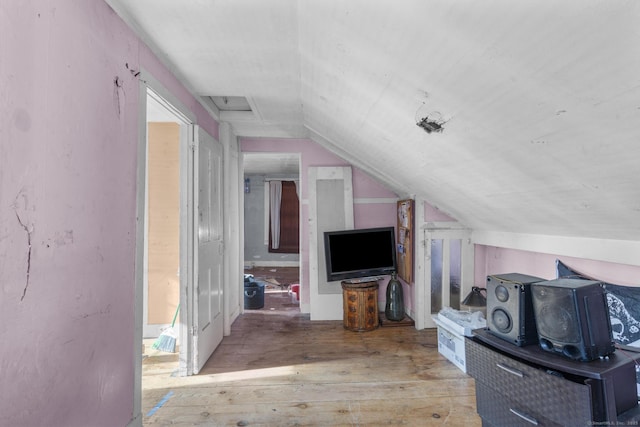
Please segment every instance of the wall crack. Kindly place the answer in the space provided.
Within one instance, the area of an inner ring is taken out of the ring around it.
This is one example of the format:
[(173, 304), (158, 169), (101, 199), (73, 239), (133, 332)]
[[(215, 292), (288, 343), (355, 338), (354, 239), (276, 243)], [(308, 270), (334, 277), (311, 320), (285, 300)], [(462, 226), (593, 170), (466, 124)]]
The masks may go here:
[(33, 229), (26, 225), (18, 213), (17, 208), (15, 208), (15, 214), (18, 222), (27, 234), (27, 242), (28, 246), (26, 276), (26, 281), (20, 301), (23, 301), (26, 295), (30, 282), (31, 257), (32, 253), (32, 235)]

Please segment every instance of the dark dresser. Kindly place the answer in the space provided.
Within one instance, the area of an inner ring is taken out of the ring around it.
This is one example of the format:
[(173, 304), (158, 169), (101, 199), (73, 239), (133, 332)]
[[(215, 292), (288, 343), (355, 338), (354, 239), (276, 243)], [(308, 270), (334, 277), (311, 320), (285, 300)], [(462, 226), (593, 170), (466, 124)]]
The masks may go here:
[(465, 338), (467, 373), (475, 379), (477, 410), (483, 421), (483, 426), (564, 426), (619, 425), (624, 413), (634, 411), (637, 406), (635, 363), (631, 357), (617, 352), (606, 358), (588, 362), (575, 361), (540, 349), (538, 345), (519, 347), (492, 335), (484, 330), (474, 330), (474, 336)]

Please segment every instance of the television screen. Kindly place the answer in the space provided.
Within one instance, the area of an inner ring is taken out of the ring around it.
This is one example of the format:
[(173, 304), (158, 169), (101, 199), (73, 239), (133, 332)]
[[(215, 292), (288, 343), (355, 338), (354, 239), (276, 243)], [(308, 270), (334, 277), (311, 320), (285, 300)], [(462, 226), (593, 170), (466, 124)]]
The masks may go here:
[(379, 276), (390, 274), (396, 270), (396, 258), (395, 235), (393, 227), (374, 228), (334, 231), (324, 233), (325, 253), (327, 276), (327, 281), (335, 281), (348, 279)]

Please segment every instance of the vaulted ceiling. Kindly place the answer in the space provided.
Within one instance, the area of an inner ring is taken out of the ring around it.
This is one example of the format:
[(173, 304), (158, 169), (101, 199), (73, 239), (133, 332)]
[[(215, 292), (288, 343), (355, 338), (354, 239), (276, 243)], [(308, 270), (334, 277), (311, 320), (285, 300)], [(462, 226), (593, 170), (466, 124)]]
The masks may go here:
[[(237, 136), (311, 138), (380, 179), (400, 195), (420, 196), (469, 227), (482, 230), (640, 241), (640, 2), (632, 0), (515, 1), (511, 0), (199, 0), (107, 0), (190, 89), (207, 103), (220, 119), (231, 123)], [(218, 110), (210, 97), (245, 97), (252, 111)], [(426, 117), (437, 129), (429, 134), (415, 123)]]

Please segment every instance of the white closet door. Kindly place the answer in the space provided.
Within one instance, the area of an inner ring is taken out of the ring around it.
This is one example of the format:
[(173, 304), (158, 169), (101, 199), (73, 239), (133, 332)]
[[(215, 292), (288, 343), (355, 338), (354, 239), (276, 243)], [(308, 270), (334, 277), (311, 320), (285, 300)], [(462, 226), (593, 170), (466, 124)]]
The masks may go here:
[(200, 128), (196, 127), (198, 137), (195, 142), (194, 161), (193, 207), (194, 253), (193, 257), (195, 277), (195, 286), (192, 292), (191, 330), (193, 334), (193, 374), (197, 374), (223, 339), (224, 314), (223, 309), (224, 284), (223, 279), (223, 214), (223, 153), (222, 146), (212, 137)]
[(350, 167), (310, 167), (309, 172), (309, 213), (310, 301), (310, 320), (343, 320), (342, 290), (340, 281), (328, 282), (326, 273), (323, 232), (350, 229), (354, 229), (353, 204), (352, 171)]

